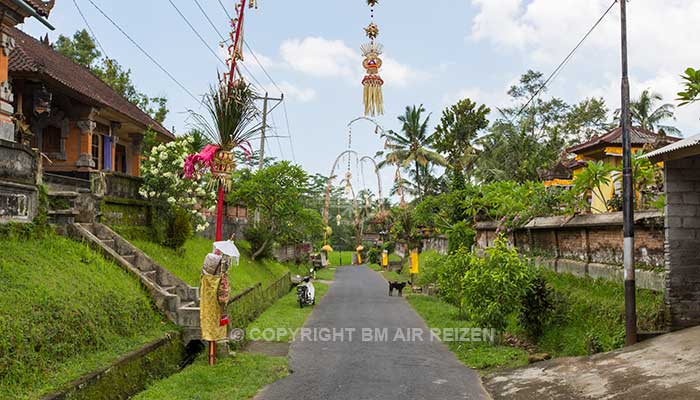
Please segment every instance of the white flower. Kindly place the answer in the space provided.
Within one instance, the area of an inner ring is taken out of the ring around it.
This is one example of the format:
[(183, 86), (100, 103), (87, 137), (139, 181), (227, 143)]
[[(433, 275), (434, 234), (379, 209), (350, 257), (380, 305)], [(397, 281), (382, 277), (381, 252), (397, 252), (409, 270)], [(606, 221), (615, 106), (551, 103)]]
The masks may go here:
[(176, 199), (172, 196), (167, 199), (167, 202), (171, 204), (175, 204), (176, 203)]
[(149, 197), (155, 197), (156, 193), (153, 191), (152, 191), (148, 193)]
[(213, 212), (217, 211), (216, 210), (216, 205), (212, 205), (212, 206), (208, 208), (208, 211)]
[(206, 191), (202, 188), (200, 187), (196, 189), (196, 194), (199, 196), (204, 196), (206, 195)]
[(205, 230), (207, 226), (202, 225), (198, 225), (196, 228), (196, 230), (197, 232), (201, 232)]
[(168, 156), (168, 154), (164, 152), (162, 153), (161, 153), (159, 158), (161, 159), (159, 160), (167, 160)]

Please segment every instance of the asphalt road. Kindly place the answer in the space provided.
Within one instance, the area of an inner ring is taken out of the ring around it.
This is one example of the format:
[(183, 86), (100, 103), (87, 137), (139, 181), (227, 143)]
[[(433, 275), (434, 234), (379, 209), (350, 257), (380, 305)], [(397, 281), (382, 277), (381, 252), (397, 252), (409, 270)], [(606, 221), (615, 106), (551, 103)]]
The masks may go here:
[[(421, 340), (410, 340), (410, 333), (427, 330), (425, 323), (403, 297), (388, 297), (388, 285), (380, 275), (366, 267), (343, 267), (337, 269), (333, 285), (306, 322), (306, 338), (299, 334), (291, 346), (289, 356), (291, 375), (265, 388), (256, 398), (268, 400), (283, 399), (325, 400), (332, 399), (365, 400), (402, 399), (487, 399), (477, 373), (461, 364), (443, 343), (426, 337)], [(387, 338), (381, 337), (385, 327), (388, 333)]]

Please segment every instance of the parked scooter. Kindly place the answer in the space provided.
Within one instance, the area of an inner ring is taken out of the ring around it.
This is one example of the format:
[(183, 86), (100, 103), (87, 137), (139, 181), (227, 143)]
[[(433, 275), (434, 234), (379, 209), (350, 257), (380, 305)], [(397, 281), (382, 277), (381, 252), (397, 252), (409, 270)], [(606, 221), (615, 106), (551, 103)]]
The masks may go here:
[(315, 305), (315, 288), (312, 282), (310, 276), (305, 276), (302, 281), (297, 287), (297, 295), (300, 308), (302, 308), (306, 305)]

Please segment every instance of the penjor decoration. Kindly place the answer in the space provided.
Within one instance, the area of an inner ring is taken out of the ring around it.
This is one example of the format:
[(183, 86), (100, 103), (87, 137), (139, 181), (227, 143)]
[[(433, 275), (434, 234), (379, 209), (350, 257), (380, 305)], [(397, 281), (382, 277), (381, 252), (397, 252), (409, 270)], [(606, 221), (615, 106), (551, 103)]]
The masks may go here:
[(379, 28), (374, 22), (374, 7), (378, 4), (378, 0), (367, 0), (368, 5), (371, 7), (371, 22), (365, 29), (366, 36), (370, 39), (370, 43), (365, 44), (360, 47), (364, 58), (363, 62), (363, 66), (366, 70), (367, 74), (363, 79), (362, 83), (364, 87), (363, 99), (366, 116), (370, 116), (383, 115), (384, 111), (383, 106), (383, 98), (382, 87), (384, 82), (379, 75), (379, 71), (383, 65), (380, 56), (382, 54), (383, 46), (375, 41), (379, 33)]

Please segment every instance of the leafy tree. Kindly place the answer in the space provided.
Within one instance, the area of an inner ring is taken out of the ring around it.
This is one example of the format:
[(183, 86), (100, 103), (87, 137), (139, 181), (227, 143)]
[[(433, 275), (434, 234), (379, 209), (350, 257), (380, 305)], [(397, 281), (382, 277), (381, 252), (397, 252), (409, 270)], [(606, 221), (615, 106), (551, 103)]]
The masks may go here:
[(97, 48), (95, 41), (85, 29), (75, 32), (72, 38), (61, 35), (54, 44), (55, 50), (71, 59), (75, 62), (87, 68), (118, 93), (147, 113), (158, 123), (163, 123), (169, 111), (167, 107), (167, 99), (163, 97), (150, 97), (136, 89), (131, 77), (131, 70), (126, 69), (113, 59), (102, 57), (102, 53)]
[(233, 190), (228, 197), (229, 202), (237, 202), (241, 204), (254, 205), (260, 211), (260, 221), (257, 227), (253, 228), (260, 234), (261, 240), (253, 244), (253, 254), (251, 258), (255, 259), (269, 250), (273, 242), (284, 243), (295, 243), (316, 238), (323, 233), (323, 224), (319, 211), (306, 208), (303, 200), (309, 178), (306, 172), (301, 168), (286, 161), (282, 161), (257, 171), (243, 170), (233, 185)]
[[(663, 95), (646, 89), (641, 93), (639, 98), (630, 102), (630, 111), (632, 124), (653, 132), (659, 132), (663, 130), (666, 133), (679, 135), (681, 131), (677, 128), (669, 125), (664, 125), (663, 122), (670, 119), (675, 121), (675, 107), (669, 103), (665, 103), (657, 106), (658, 103), (663, 101)], [(616, 120), (619, 120), (620, 110), (616, 110)]]
[(430, 147), (432, 143), (432, 134), (428, 133), (429, 114), (424, 120), (421, 115), (425, 112), (424, 106), (406, 106), (405, 114), (398, 117), (402, 125), (401, 132), (389, 131), (383, 134), (386, 139), (386, 148), (390, 151), (385, 156), (385, 160), (381, 162), (380, 167), (389, 164), (408, 169), (412, 164), (416, 180), (416, 193), (418, 198), (422, 198), (424, 193), (421, 184), (421, 166), (426, 166), (430, 163), (441, 165), (445, 165), (445, 159)]
[(683, 106), (700, 100), (700, 69), (696, 70), (693, 68), (687, 68), (684, 75), (680, 76), (684, 79), (684, 90), (678, 93), (678, 98), (677, 100), (682, 102), (678, 106)]
[(579, 142), (593, 135), (607, 130), (607, 108), (602, 99), (587, 99), (576, 105), (572, 106), (558, 98), (543, 99), (546, 92), (541, 72), (529, 71), (521, 77), (520, 82), (512, 87), (508, 93), (516, 106), (499, 109), (500, 115), (492, 125), (488, 134), (478, 139), (475, 147), (481, 148), (477, 157), (475, 175), (480, 181), (489, 182), (501, 180), (512, 180), (522, 182), (538, 180), (541, 171), (548, 169), (559, 160), (562, 150), (568, 146)]
[(465, 185), (464, 173), (470, 171), (476, 157), (476, 151), (472, 144), (480, 132), (488, 127), (489, 123), (487, 117), (490, 112), (489, 108), (484, 105), (478, 105), (469, 99), (464, 99), (444, 110), (442, 117), (434, 135), (434, 146), (436, 150), (447, 155), (448, 168), (451, 172), (452, 190), (464, 189)]

